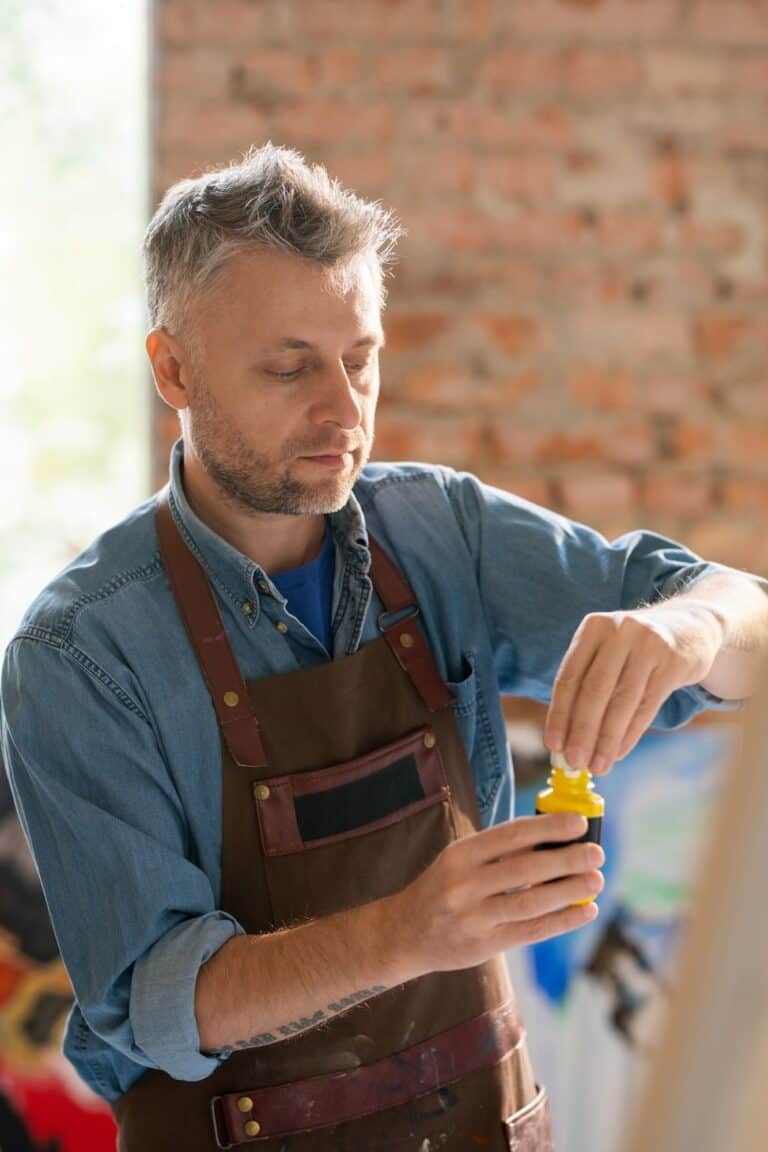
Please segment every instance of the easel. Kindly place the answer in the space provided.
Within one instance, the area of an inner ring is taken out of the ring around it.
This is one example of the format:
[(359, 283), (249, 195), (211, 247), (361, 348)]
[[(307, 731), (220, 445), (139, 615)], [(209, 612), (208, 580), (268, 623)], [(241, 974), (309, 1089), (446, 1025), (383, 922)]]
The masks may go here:
[(626, 1150), (636, 1152), (768, 1152), (768, 667), (764, 669), (755, 697), (745, 707), (745, 723), (727, 775), (678, 968), (675, 993)]

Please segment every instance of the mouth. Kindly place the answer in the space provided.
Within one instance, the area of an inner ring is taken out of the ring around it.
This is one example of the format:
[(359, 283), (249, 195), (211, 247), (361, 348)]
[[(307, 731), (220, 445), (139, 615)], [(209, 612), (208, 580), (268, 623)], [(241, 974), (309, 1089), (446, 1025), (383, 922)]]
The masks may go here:
[(304, 460), (327, 467), (343, 468), (351, 454), (347, 452), (342, 453), (330, 453), (299, 457)]

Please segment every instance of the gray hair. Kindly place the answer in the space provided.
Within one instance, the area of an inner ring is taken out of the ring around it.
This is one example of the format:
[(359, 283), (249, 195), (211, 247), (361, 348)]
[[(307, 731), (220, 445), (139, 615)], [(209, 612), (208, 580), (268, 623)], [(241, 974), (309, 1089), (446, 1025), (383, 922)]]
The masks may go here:
[(269, 143), (249, 149), (238, 162), (210, 170), (193, 179), (184, 179), (169, 187), (146, 230), (143, 246), (148, 309), (151, 327), (164, 327), (173, 334), (182, 333), (192, 304), (212, 289), (226, 262), (236, 254), (267, 249), (289, 251), (327, 267), (332, 279), (339, 278), (355, 256), (371, 257), (378, 281), (380, 306), (385, 307), (387, 293), (384, 283), (387, 267), (395, 262), (394, 250), (399, 239), (406, 234), (393, 213), (377, 202), (367, 202), (329, 176), (322, 164), (309, 165), (297, 151)]

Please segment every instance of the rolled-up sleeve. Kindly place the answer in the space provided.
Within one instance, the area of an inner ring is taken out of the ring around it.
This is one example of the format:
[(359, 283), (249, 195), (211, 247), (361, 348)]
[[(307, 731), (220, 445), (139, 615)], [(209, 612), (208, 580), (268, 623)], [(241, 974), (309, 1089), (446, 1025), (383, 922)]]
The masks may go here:
[(6, 651), (2, 679), (2, 750), (17, 810), (37, 867), (59, 948), (83, 1016), (90, 1029), (122, 1055), (144, 1067), (160, 1069), (180, 1080), (200, 1080), (212, 1073), (229, 1054), (200, 1052), (193, 994), (199, 969), (228, 939), (245, 931), (233, 917), (217, 909), (209, 877), (196, 865), (184, 813), (149, 720), (127, 692), (82, 655), (54, 642), (16, 638)]
[[(443, 473), (448, 496), (474, 561), (479, 591), (494, 652), (500, 691), (548, 702), (559, 666), (579, 624), (590, 613), (632, 609), (675, 594), (709, 574), (734, 572), (732, 568), (703, 560), (682, 544), (647, 530), (632, 531), (611, 542), (590, 527), (484, 483), (470, 473), (459, 473), (446, 469)], [(665, 702), (654, 721), (654, 727), (671, 728), (684, 724), (704, 708), (732, 710), (741, 706), (741, 701), (724, 701), (697, 685), (677, 690)], [(768, 590), (767, 582), (747, 572), (758, 585)]]

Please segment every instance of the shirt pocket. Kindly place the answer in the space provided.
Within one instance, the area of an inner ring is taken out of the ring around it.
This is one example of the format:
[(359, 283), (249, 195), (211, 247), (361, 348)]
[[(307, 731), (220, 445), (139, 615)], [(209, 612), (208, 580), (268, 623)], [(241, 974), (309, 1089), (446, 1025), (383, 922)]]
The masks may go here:
[(462, 653), (462, 678), (457, 681), (446, 681), (447, 686), (454, 697), (452, 708), (458, 729), (471, 766), (478, 805), (481, 815), (494, 800), (502, 779), (502, 766), (480, 683), (475, 651), (465, 649)]
[(254, 783), (253, 790), (261, 836), (265, 872), (275, 924), (284, 924), (311, 917), (323, 916), (388, 895), (408, 885), (456, 835), (450, 793), (438, 741), (430, 725), (425, 725), (356, 759), (320, 769), (269, 778)]

